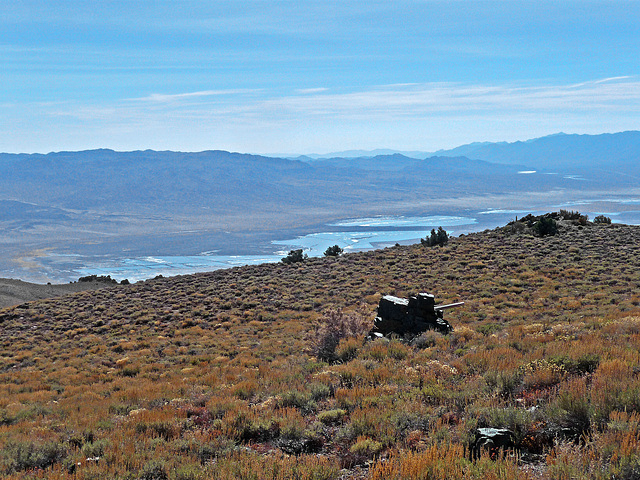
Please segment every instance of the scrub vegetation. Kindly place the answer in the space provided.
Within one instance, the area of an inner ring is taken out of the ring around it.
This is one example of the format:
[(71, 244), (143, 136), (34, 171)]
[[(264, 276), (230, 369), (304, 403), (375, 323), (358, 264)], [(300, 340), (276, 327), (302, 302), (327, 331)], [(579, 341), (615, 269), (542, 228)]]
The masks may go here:
[[(533, 228), (542, 218), (514, 222), (502, 228), (454, 238), (438, 248), (417, 245), (226, 270), (108, 287), (0, 310), (0, 477), (9, 478), (198, 480), (203, 479), (583, 479), (633, 479), (640, 473), (640, 227), (584, 221), (559, 214), (551, 217), (557, 229), (551, 236)], [(439, 304), (465, 300), (465, 306), (446, 313), (455, 330), (448, 336), (429, 331), (409, 342), (400, 338), (363, 342), (382, 294), (403, 296), (424, 291), (434, 294)], [(516, 450), (484, 452), (476, 459), (468, 447), (479, 427), (509, 428), (515, 435)]]

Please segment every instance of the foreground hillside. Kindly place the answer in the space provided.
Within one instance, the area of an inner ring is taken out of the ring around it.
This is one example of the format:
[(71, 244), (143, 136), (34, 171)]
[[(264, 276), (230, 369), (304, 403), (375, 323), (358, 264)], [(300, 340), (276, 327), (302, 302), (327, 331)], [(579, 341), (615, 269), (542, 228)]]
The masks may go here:
[[(0, 311), (0, 474), (7, 478), (231, 479), (446, 478), (629, 478), (640, 476), (640, 227), (564, 221), (557, 235), (537, 238), (524, 223), (453, 239), (445, 247), (401, 247), (292, 264), (274, 264), (150, 281), (39, 301)], [(395, 339), (363, 343), (381, 294), (403, 296), (420, 291), (433, 292), (439, 304), (465, 300), (464, 307), (446, 313), (455, 330), (447, 337), (430, 331), (408, 343)], [(477, 427), (507, 427), (514, 433), (519, 455), (486, 452), (472, 461), (468, 446)], [(328, 364), (313, 355), (329, 327), (343, 324), (358, 337), (342, 339)]]

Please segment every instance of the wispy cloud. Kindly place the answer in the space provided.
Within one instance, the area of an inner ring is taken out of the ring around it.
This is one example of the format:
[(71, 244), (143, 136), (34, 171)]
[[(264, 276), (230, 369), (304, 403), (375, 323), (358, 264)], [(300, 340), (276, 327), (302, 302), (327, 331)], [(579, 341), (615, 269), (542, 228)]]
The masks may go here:
[(106, 105), (71, 106), (62, 112), (66, 115), (80, 114), (86, 121), (88, 112), (94, 111), (100, 119), (106, 116), (145, 117), (170, 114), (174, 119), (195, 118), (223, 119), (227, 121), (274, 122), (347, 119), (374, 121), (387, 121), (438, 116), (458, 117), (527, 114), (537, 115), (560, 114), (595, 115), (616, 112), (637, 112), (640, 107), (640, 80), (632, 77), (617, 77), (567, 85), (470, 85), (451, 83), (402, 84), (380, 86), (360, 91), (337, 92), (324, 88), (299, 89), (288, 95), (270, 95), (267, 91), (243, 89), (209, 90), (171, 94), (154, 93), (148, 96)]
[[(157, 148), (192, 150), (215, 148), (234, 149), (238, 151), (302, 151), (365, 148), (436, 149), (479, 140), (522, 140), (561, 131), (577, 133), (597, 133), (638, 129), (637, 114), (640, 108), (640, 80), (636, 77), (618, 77), (561, 85), (533, 85), (513, 84), (493, 85), (450, 83), (394, 84), (353, 91), (340, 91), (324, 88), (296, 89), (285, 95), (263, 90), (206, 90), (173, 94), (157, 94), (114, 102), (95, 103), (63, 102), (31, 104), (28, 110), (38, 118), (44, 132), (58, 129), (57, 137), (42, 140), (52, 146), (41, 149), (72, 149), (105, 146), (122, 149)], [(25, 133), (25, 144), (33, 149), (32, 138)], [(21, 119), (17, 118), (8, 124), (21, 125)], [(24, 109), (5, 109), (16, 113)]]
[(603, 83), (610, 82), (627, 79), (631, 78), (633, 77), (627, 76), (618, 76), (616, 77), (612, 77), (599, 80), (598, 80), (593, 83)]
[(132, 99), (133, 100), (164, 103), (182, 101), (180, 100), (195, 99), (201, 97), (206, 97), (228, 95), (233, 95), (250, 93), (257, 90), (241, 89), (231, 89), (229, 90), (211, 90), (172, 94), (166, 94), (154, 93), (148, 96), (140, 98)]
[(435, 114), (470, 114), (485, 115), (491, 112), (496, 113), (505, 112), (557, 113), (637, 110), (640, 105), (640, 80), (629, 77), (619, 77), (592, 81), (579, 84), (531, 86), (523, 85), (469, 85), (449, 83), (412, 84), (383, 86), (357, 92), (336, 93), (307, 91), (307, 95), (286, 96), (266, 99), (259, 102), (241, 107), (238, 113), (249, 110), (254, 112), (284, 115), (323, 116), (329, 117), (342, 116), (375, 119), (384, 118), (390, 120), (403, 117), (423, 117)]
[(324, 87), (317, 87), (319, 88), (314, 88), (296, 89), (295, 92), (301, 94), (311, 94), (324, 92), (328, 91), (328, 88)]

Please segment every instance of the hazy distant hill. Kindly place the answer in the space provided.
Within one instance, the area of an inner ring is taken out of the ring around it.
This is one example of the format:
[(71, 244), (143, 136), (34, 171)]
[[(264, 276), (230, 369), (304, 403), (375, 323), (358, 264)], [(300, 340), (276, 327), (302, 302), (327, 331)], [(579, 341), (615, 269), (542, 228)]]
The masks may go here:
[(56, 285), (44, 285), (36, 284), (10, 279), (0, 278), (0, 309), (10, 306), (16, 305), (36, 300), (61, 296), (71, 293), (89, 290), (95, 290), (114, 285), (104, 281), (87, 281)]
[[(110, 150), (53, 153), (46, 155), (0, 155), (0, 199), (31, 203), (37, 206), (40, 212), (50, 209), (96, 210), (103, 212), (152, 212), (160, 214), (183, 213), (202, 213), (202, 208), (218, 214), (241, 213), (251, 210), (255, 212), (272, 212), (279, 209), (318, 208), (340, 211), (347, 205), (354, 207), (371, 203), (405, 201), (428, 192), (430, 196), (453, 194), (452, 185), (464, 177), (469, 183), (466, 189), (480, 193), (486, 191), (484, 184), (487, 174), (513, 178), (506, 184), (495, 181), (491, 190), (495, 193), (508, 191), (516, 184), (525, 189), (538, 181), (553, 182), (549, 179), (518, 179), (516, 166), (492, 164), (462, 157), (442, 159), (417, 160), (399, 154), (360, 158), (336, 158), (309, 162), (218, 151), (193, 153), (144, 151), (130, 152), (117, 152)], [(53, 216), (62, 213), (50, 211)]]
[[(2, 195), (11, 198), (68, 208), (97, 208), (111, 210), (133, 205), (162, 206), (181, 211), (206, 206), (211, 208), (236, 209), (253, 205), (266, 198), (283, 200), (298, 194), (298, 181), (310, 175), (313, 168), (303, 162), (219, 151), (192, 153), (147, 151), (117, 152), (110, 150), (92, 150), (94, 151), (52, 153), (47, 155), (0, 155), (0, 168)], [(212, 204), (212, 198), (219, 201)]]
[(522, 142), (506, 143), (482, 143), (465, 145), (451, 150), (437, 152), (437, 156), (457, 156), (464, 155), (471, 158), (500, 163), (525, 165), (532, 168), (576, 173), (577, 171), (592, 170), (614, 170), (626, 174), (637, 175), (639, 171), (640, 151), (640, 131), (628, 131), (619, 133), (595, 135), (558, 134)]
[(317, 168), (328, 169), (342, 168), (351, 170), (355, 169), (373, 171), (399, 171), (412, 165), (416, 164), (417, 158), (404, 155), (400, 153), (393, 153), (389, 154), (382, 154), (373, 156), (347, 157), (338, 157), (311, 159), (307, 158), (307, 162)]
[(381, 149), (368, 151), (362, 150), (345, 151), (333, 154), (301, 156), (297, 158), (312, 165), (328, 165), (364, 169), (393, 171), (405, 168), (411, 159), (426, 159), (436, 157), (465, 157), (494, 163), (519, 166), (523, 168), (574, 174), (578, 172), (591, 171), (613, 171), (627, 175), (635, 175), (638, 170), (638, 162), (640, 158), (640, 131), (628, 131), (612, 134), (590, 135), (564, 134), (560, 133), (530, 140), (510, 143), (506, 142), (475, 142), (447, 150), (439, 150), (434, 153), (419, 151), (403, 152), (395, 150)]
[[(591, 136), (560, 134), (523, 142), (469, 144), (422, 160), (399, 154), (339, 158), (297, 160), (218, 151), (193, 153), (145, 151), (119, 152), (108, 150), (51, 153), (46, 155), (0, 154), (0, 200), (10, 200), (37, 205), (40, 216), (46, 208), (93, 209), (105, 212), (128, 212), (138, 210), (167, 213), (209, 210), (218, 213), (243, 213), (248, 209), (269, 213), (281, 208), (319, 208), (340, 211), (347, 203), (350, 207), (371, 203), (405, 201), (429, 191), (430, 196), (452, 194), (452, 186), (467, 180), (464, 191), (482, 194), (572, 187), (571, 183), (548, 177), (517, 175), (523, 169), (583, 174), (600, 185), (629, 184), (630, 179), (617, 179), (618, 172), (636, 176), (640, 157), (640, 131)], [(595, 183), (580, 186), (582, 190), (596, 187)], [(53, 216), (64, 213), (50, 211)]]
[(401, 151), (390, 149), (376, 149), (372, 150), (349, 150), (324, 154), (307, 154), (296, 158), (303, 160), (318, 160), (340, 158), (353, 158), (372, 157), (399, 154), (407, 157), (423, 159), (434, 154), (430, 152), (420, 151)]
[(560, 133), (526, 141), (510, 142), (476, 142), (445, 150), (439, 150), (433, 153), (422, 151), (401, 151), (389, 149), (365, 150), (352, 150), (327, 154), (307, 154), (296, 159), (315, 165), (347, 166), (353, 168), (380, 170), (399, 170), (406, 167), (407, 158), (424, 159), (435, 157), (464, 157), (496, 163), (521, 166), (526, 168), (552, 171), (564, 173), (574, 173), (578, 170), (585, 171), (612, 170), (629, 175), (635, 175), (638, 170), (637, 164), (640, 159), (640, 131), (628, 131), (612, 134), (588, 135), (568, 134)]

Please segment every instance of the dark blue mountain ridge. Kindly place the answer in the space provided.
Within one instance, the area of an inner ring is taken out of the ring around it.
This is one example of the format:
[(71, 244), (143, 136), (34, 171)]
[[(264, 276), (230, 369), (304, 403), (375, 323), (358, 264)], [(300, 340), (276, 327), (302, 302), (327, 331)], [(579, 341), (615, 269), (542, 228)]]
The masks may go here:
[[(640, 131), (630, 131), (613, 134), (591, 135), (559, 134), (523, 142), (470, 144), (422, 160), (397, 153), (366, 157), (321, 159), (308, 161), (214, 150), (200, 152), (144, 151), (120, 152), (107, 149), (43, 154), (0, 154), (0, 200), (14, 200), (52, 207), (77, 209), (98, 208), (116, 211), (132, 211), (142, 208), (158, 212), (196, 211), (205, 208), (219, 213), (242, 212), (247, 210), (271, 212), (289, 208), (339, 210), (348, 205), (408, 201), (426, 193), (432, 198), (464, 192), (469, 194), (502, 193), (509, 191), (538, 191), (555, 188), (571, 189), (576, 187), (574, 181), (547, 175), (520, 175), (519, 171), (532, 170), (586, 175), (581, 190), (613, 186), (637, 186), (640, 154)], [(466, 156), (454, 155), (463, 148), (468, 152)]]
[(633, 175), (637, 173), (637, 162), (640, 157), (640, 131), (627, 131), (615, 133), (608, 133), (595, 135), (558, 133), (523, 141), (509, 142), (476, 142), (462, 145), (452, 149), (443, 149), (432, 153), (417, 151), (407, 152), (387, 149), (346, 151), (334, 154), (300, 156), (296, 158), (312, 165), (347, 166), (351, 168), (394, 171), (403, 169), (407, 163), (407, 158), (425, 159), (435, 157), (464, 157), (496, 163), (518, 165), (529, 170), (576, 174), (586, 170), (594, 172), (603, 170), (609, 172), (618, 168), (620, 174)]
[(144, 151), (123, 152), (102, 149), (78, 152), (59, 152), (47, 154), (0, 154), (0, 184), (3, 190), (3, 198), (27, 199), (36, 203), (73, 208), (85, 208), (107, 203), (111, 205), (124, 204), (172, 205), (181, 210), (180, 204), (189, 209), (189, 205), (208, 205), (213, 197), (218, 199), (217, 205), (248, 204), (264, 198), (275, 200), (297, 195), (300, 180), (312, 175), (314, 168), (299, 161), (220, 151), (208, 151), (195, 153)]
[(609, 133), (597, 135), (555, 134), (526, 141), (473, 144), (466, 145), (449, 150), (436, 152), (438, 156), (458, 156), (462, 154), (470, 158), (505, 164), (519, 164), (533, 169), (576, 173), (587, 170), (591, 171), (619, 169), (620, 173), (635, 175), (639, 173), (638, 162), (640, 158), (640, 131), (627, 131), (616, 133)]

